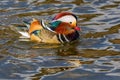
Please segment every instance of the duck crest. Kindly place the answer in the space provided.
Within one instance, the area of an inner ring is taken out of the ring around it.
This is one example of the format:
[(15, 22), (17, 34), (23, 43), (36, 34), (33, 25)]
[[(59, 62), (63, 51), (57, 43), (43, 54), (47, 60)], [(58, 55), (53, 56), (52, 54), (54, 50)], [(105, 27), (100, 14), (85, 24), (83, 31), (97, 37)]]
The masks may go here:
[(56, 14), (58, 15), (54, 17), (53, 20), (56, 20), (62, 17), (67, 15), (71, 15), (75, 17), (76, 19), (77, 21), (77, 19), (76, 15), (73, 14), (69, 12), (62, 12), (58, 14)]

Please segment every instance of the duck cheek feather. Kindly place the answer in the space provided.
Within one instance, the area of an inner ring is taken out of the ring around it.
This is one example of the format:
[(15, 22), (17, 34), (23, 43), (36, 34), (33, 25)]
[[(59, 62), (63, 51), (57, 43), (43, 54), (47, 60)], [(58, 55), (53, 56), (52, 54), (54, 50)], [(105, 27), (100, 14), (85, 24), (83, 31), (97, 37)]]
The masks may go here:
[(55, 28), (55, 30), (58, 34), (62, 34), (66, 35), (74, 32), (75, 30), (71, 28), (71, 25), (67, 23), (63, 23), (65, 22), (62, 23), (58, 26)]

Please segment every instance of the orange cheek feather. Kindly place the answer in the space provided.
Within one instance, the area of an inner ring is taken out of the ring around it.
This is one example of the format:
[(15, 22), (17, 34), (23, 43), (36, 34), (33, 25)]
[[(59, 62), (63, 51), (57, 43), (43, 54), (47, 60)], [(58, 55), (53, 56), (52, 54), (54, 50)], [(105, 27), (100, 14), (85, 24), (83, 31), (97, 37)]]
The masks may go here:
[(66, 35), (75, 31), (73, 30), (71, 25), (67, 23), (62, 23), (54, 30), (59, 34), (60, 33), (61, 34), (65, 34)]

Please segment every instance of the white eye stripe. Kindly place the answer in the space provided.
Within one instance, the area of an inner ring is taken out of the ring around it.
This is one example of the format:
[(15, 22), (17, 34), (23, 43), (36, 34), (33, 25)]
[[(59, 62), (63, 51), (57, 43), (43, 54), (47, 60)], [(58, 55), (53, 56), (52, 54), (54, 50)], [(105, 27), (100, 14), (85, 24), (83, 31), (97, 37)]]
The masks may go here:
[(65, 15), (67, 16), (64, 16), (56, 20), (60, 20), (61, 21), (70, 23), (71, 22), (76, 22), (76, 18), (74, 16), (70, 15)]

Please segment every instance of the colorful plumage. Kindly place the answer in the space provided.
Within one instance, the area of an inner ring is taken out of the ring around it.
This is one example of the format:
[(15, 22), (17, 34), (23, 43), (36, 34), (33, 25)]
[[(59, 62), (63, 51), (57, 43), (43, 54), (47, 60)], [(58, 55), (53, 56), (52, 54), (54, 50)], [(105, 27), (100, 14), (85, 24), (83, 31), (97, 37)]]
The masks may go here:
[(25, 33), (20, 31), (18, 32), (24, 36), (27, 36), (27, 38), (30, 37), (30, 40), (33, 41), (47, 43), (62, 43), (69, 42), (79, 39), (79, 33), (80, 29), (77, 25), (77, 18), (74, 14), (67, 12), (63, 12), (58, 14), (53, 18), (54, 19), (50, 22), (47, 22), (43, 20), (40, 21), (40, 23), (37, 19), (33, 19), (31, 23), (25, 22), (24, 23), (26, 26), (27, 32)]

